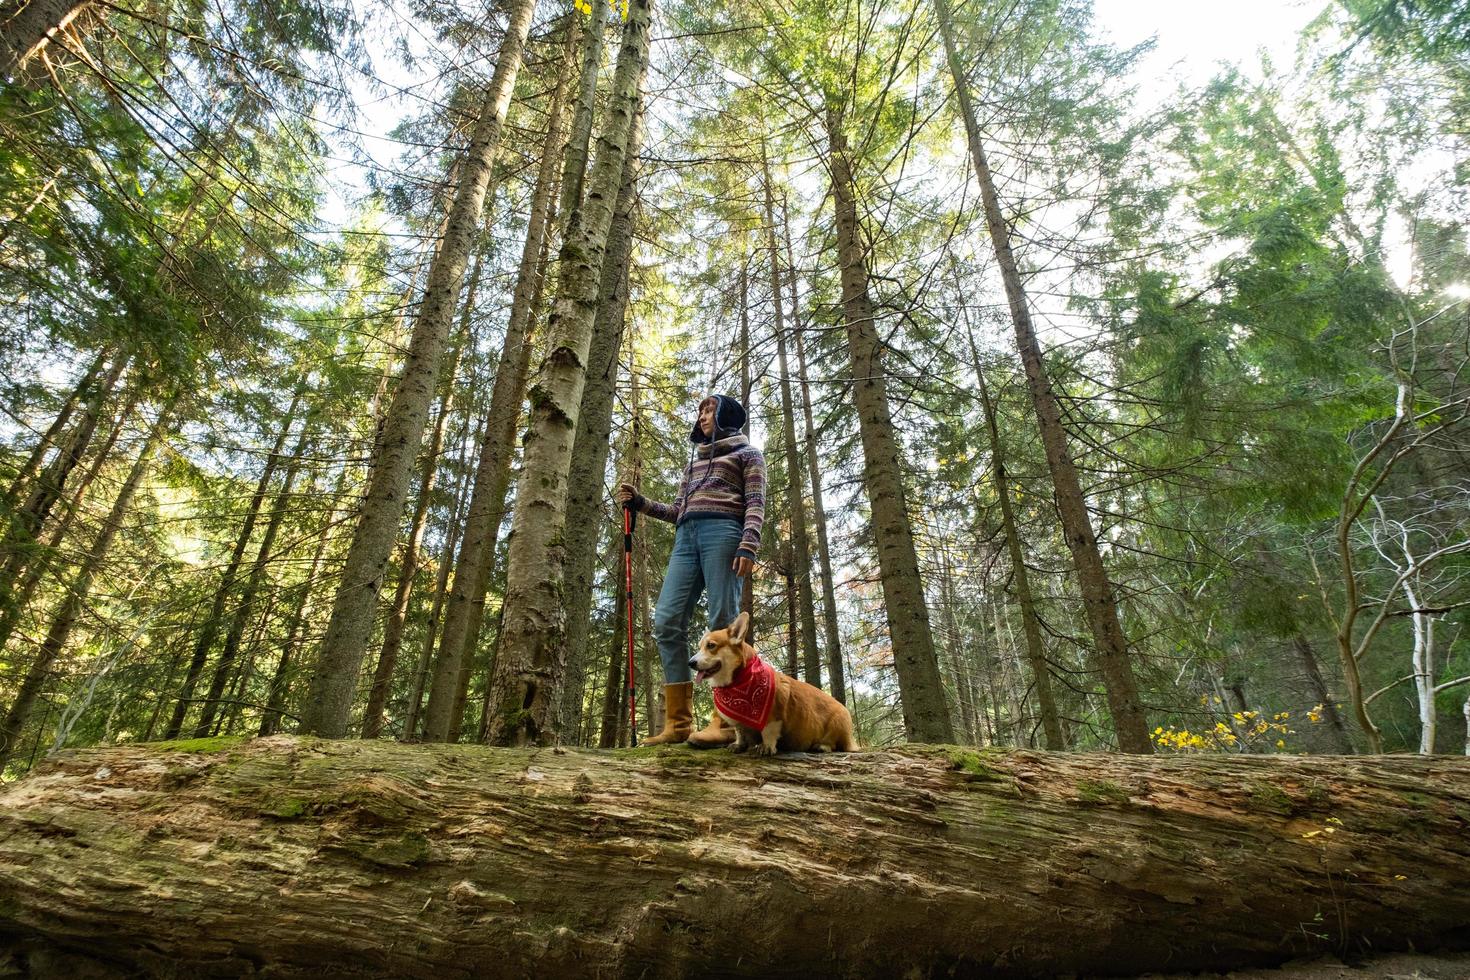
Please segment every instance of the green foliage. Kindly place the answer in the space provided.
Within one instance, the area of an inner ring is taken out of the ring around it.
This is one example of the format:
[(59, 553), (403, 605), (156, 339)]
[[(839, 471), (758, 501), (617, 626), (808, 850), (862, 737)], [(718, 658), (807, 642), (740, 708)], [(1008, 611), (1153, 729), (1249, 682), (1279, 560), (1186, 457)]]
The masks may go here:
[[(1161, 747), (1186, 751), (1305, 750), (1336, 750), (1302, 657), (1313, 651), (1331, 694), (1342, 697), (1335, 622), (1345, 598), (1335, 535), (1345, 486), (1391, 422), (1404, 379), (1428, 451), (1397, 464), (1347, 538), (1365, 596), (1393, 586), (1392, 544), (1458, 541), (1467, 526), (1460, 473), (1470, 263), (1463, 154), (1470, 113), (1466, 9), (1448, 0), (1339, 0), (1306, 31), (1296, 67), (1235, 68), (1151, 107), (1130, 87), (1142, 53), (1102, 44), (1088, 0), (1025, 0), (957, 9), (955, 32), (1048, 362)], [(214, 599), (233, 615), (268, 515), (283, 513), (275, 551), (267, 556), (223, 730), (253, 730), (268, 701), (292, 713), (320, 633), (423, 287), (419, 279), (498, 38), (493, 19), (440, 7), (415, 9), (432, 54), (404, 39), (392, 53), (446, 84), (391, 133), (402, 153), (366, 178), (370, 193), (340, 228), (322, 230), (335, 156), (324, 139), (358, 128), (348, 104), (371, 69), (347, 6), (289, 2), (113, 9), (38, 72), (0, 91), (0, 329), (1, 472), (7, 493), (81, 371), (103, 349), (133, 357), (107, 416), (136, 401), (88, 494), (56, 505), (75, 525), (57, 548), (4, 551), (53, 563), (19, 625), (42, 637), (70, 578), (65, 558), (87, 553), (145, 427), (176, 394), (175, 423), (23, 735), (12, 773), (51, 744), (62, 711), (89, 704), (63, 735), (72, 743), (158, 737)], [(770, 172), (788, 341), (803, 340), (854, 722), (865, 746), (901, 738), (901, 711), (874, 540), (851, 377), (830, 194), (833, 137), (847, 141), (909, 511), (956, 728), (978, 742), (1036, 744), (1038, 725), (994, 476), (1000, 450), (1070, 745), (1084, 750), (1112, 744), (1073, 569), (975, 188), (931, 5), (918, 0), (697, 4), (668, 3), (644, 171), (608, 484), (631, 472), (632, 374), (637, 375), (642, 492), (671, 501), (690, 455), (690, 414), (707, 389), (740, 394), (742, 367), (750, 376), (754, 441), (765, 446), (770, 478), (765, 544), (754, 596), (759, 643), (784, 664), (786, 505), (807, 474), (787, 472), (777, 398), (764, 180)], [(420, 653), (437, 628), (432, 593), (463, 517), (544, 121), (547, 73), (560, 33), (548, 15), (533, 33), (478, 250), (485, 282), (457, 337), (443, 454), (428, 494), (429, 517), (389, 705), (389, 734), (401, 734)], [(1394, 614), (1361, 667), (1393, 749), (1414, 746), (1419, 716), (1405, 684), (1410, 617)], [(1467, 675), (1461, 555), (1421, 584), (1437, 605), (1436, 683)], [(597, 572), (585, 709), (600, 716), (620, 567)], [(485, 695), (505, 563), (498, 561), (471, 687), (470, 731)], [(11, 704), (35, 646), (12, 643), (0, 657), (0, 707)], [(651, 600), (671, 547), (671, 527), (643, 523)], [(1438, 692), (1442, 748), (1459, 745), (1464, 685)], [(306, 434), (289, 495), (270, 447)], [(427, 858), (408, 840), (363, 858), (392, 868)], [(949, 761), (979, 782), (993, 776), (982, 754), (954, 747)], [(997, 403), (994, 447), (976, 393), (979, 371)], [(1082, 784), (1081, 803), (1122, 804), (1118, 786)], [(1242, 720), (1318, 718), (1245, 738)], [(398, 549), (379, 583), (388, 596), (406, 560)], [(283, 796), (271, 814), (292, 820), (310, 803)], [(25, 478), (5, 500), (8, 521), (36, 482)], [(240, 533), (269, 465), (253, 536)], [(114, 667), (121, 636), (144, 635)], [(1280, 809), (1268, 787), (1250, 805)], [(242, 572), (223, 575), (238, 547)]]

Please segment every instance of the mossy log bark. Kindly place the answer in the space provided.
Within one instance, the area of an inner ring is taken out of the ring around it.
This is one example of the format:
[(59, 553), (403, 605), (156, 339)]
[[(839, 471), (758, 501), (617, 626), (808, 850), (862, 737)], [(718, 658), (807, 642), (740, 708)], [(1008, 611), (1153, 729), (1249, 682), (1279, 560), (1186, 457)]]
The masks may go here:
[(1107, 975), (1272, 963), (1310, 952), (1445, 946), (1470, 939), (1470, 763), (1456, 758), (1123, 757), (911, 747), (892, 752), (764, 759), (676, 747), (598, 752), (306, 740), (280, 736), (247, 742), (210, 740), (66, 752), (0, 794), (0, 958), (12, 975), (293, 976), (966, 976)]

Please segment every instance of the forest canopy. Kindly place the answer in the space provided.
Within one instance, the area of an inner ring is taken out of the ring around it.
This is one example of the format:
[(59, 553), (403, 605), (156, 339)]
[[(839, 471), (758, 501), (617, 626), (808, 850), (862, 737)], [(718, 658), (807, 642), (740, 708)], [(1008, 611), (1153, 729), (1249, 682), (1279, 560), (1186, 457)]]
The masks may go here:
[(1151, 41), (1123, 46), (1090, 0), (799, 0), (381, 3), (376, 0), (3, 0), (0, 4), (0, 592), (0, 774), (15, 779), (59, 747), (280, 733), (424, 741), (619, 747), (662, 729), (666, 704), (651, 612), (675, 541), (672, 525), (640, 521), (626, 566), (618, 485), (671, 502), (693, 453), (689, 430), (706, 393), (738, 398), (765, 463), (764, 528), (743, 601), (764, 659), (842, 700), (865, 748), (914, 742), (1143, 753), (1470, 753), (1470, 251), (1470, 8), (1447, 0), (1325, 0), (1271, 48), (1161, 82)]

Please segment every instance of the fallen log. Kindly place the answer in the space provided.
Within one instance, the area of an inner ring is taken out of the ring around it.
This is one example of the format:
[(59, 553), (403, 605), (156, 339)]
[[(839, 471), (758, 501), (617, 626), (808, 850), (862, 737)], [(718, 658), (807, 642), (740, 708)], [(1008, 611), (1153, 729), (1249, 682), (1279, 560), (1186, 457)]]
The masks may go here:
[(275, 737), (240, 743), (214, 740), (69, 751), (0, 792), (0, 950), (0, 974), (46, 976), (387, 976), (449, 978), (516, 976), (1032, 976), (1071, 973), (1110, 975), (1267, 965), (1310, 954), (1463, 947), (1470, 942), (1470, 763), (1453, 757), (1127, 757), (912, 746), (890, 752), (764, 759), (676, 747), (616, 751), (520, 750)]

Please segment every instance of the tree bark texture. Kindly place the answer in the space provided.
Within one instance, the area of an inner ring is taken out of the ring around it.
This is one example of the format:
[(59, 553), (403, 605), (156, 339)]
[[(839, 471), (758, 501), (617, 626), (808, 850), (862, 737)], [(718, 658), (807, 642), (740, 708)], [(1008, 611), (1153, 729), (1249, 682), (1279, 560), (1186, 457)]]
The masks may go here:
[(473, 346), (470, 324), (477, 290), (483, 267), (483, 253), (477, 253), (467, 288), (460, 324), (460, 342), (452, 354), (441, 381), (442, 389), (429, 444), (423, 453), (414, 513), (404, 547), (394, 599), (384, 631), (384, 640), (374, 672), (361, 733), (362, 738), (378, 738), (381, 734), (394, 674), (398, 662), (423, 540), (444, 440), (445, 428), (454, 403), (455, 377), (464, 346)]
[(541, 299), (543, 243), (547, 237), (563, 138), (563, 113), (572, 78), (571, 43), (567, 44), (552, 100), (508, 324), (491, 399), (489, 417), (479, 455), (471, 499), (444, 616), (444, 627), (432, 677), (423, 733), (427, 741), (449, 741), (460, 726), (464, 708), (462, 688), (467, 689), (468, 674), (483, 621), (486, 596), (493, 573), (498, 534), (505, 515), (515, 437), (524, 399), (532, 349), (532, 333)]
[[(460, 740), (472, 674), (479, 645), (479, 634), (483, 627), (483, 595), (479, 615), (480, 623), (473, 637), (467, 638), (464, 654), (456, 686), (447, 741), (456, 743)], [(532, 313), (538, 315), (543, 308), (543, 295), (551, 267), (551, 234), (544, 236), (531, 303)], [(494, 636), (482, 672), (485, 678), (482, 701), (488, 704), (492, 686), (490, 682), (498, 653), (503, 621), (503, 603), (497, 618)], [(494, 580), (495, 563), (493, 551), (484, 576), (487, 594)], [(486, 717), (483, 707), (476, 740), (483, 743)], [(554, 227), (557, 217), (553, 214), (547, 218)], [(506, 489), (509, 494), (510, 482), (507, 475)], [(485, 419), (488, 427), (489, 414)]]
[(1129, 757), (913, 746), (892, 752), (758, 758), (674, 747), (614, 752), (443, 747), (276, 737), (246, 742), (212, 740), (62, 752), (0, 795), (0, 947), (29, 975), (154, 976), (676, 977), (1044, 976), (1263, 966), (1305, 954), (1470, 944), (1470, 762), (1455, 757)]
[(1153, 750), (1112, 585), (1103, 562), (1061, 416), (1060, 404), (1052, 387), (1031, 318), (1029, 306), (982, 141), (967, 82), (954, 41), (952, 20), (947, 0), (934, 0), (948, 61), (961, 108), (990, 236), (999, 266), (1020, 353), (1056, 493), (1057, 510), (1067, 544), (1074, 561), (1099, 668), (1120, 750), (1147, 755)]
[(412, 467), (421, 445), (441, 360), (473, 240), (480, 223), (501, 132), (522, 60), (521, 56), (536, 0), (513, 0), (493, 77), (460, 170), (460, 180), (441, 244), (432, 261), (405, 363), (384, 421), (383, 432), (359, 522), (348, 552), (329, 624), (321, 644), (303, 716), (303, 730), (330, 737), (345, 736), (358, 684), (358, 676), (374, 623), (378, 595), (404, 511)]
[(613, 406), (619, 370), (617, 355), (622, 346), (628, 298), (628, 275), (633, 243), (633, 219), (642, 135), (641, 99), (624, 164), (623, 182), (618, 195), (602, 269), (598, 305), (568, 483), (567, 552), (567, 667), (561, 711), (563, 739), (578, 732), (583, 708), (592, 594), (598, 533), (604, 525), (605, 475), (609, 453)]
[(70, 25), (74, 19), (92, 5), (90, 0), (5, 0), (0, 6), (0, 79), (14, 77), (28, 59), (36, 55)]
[(580, 31), (578, 86), (563, 161), (559, 206), (564, 228), (571, 228), (574, 213), (580, 209), (595, 112), (597, 80), (602, 66), (604, 45), (610, 10), (610, 0), (592, 0), (587, 26)]
[(840, 115), (830, 109), (826, 120), (831, 154), (830, 165), (835, 209), (843, 310), (864, 460), (864, 484), (871, 511), (890, 638), (901, 697), (905, 730), (910, 740), (924, 742), (952, 742), (954, 738), (938, 664), (903, 485), (899, 444), (890, 412), (882, 350), (869, 291), (866, 258), (860, 238), (855, 185)]
[(513, 515), (507, 567), (504, 623), (495, 677), (495, 697), (488, 739), (497, 745), (553, 742), (565, 653), (566, 611), (564, 604), (567, 481), (583, 392), (606, 243), (647, 65), (651, 0), (632, 0), (586, 198), (568, 230), (560, 253), (558, 294), (548, 329), (548, 350), (530, 394), (532, 411), (524, 442), (524, 461)]

